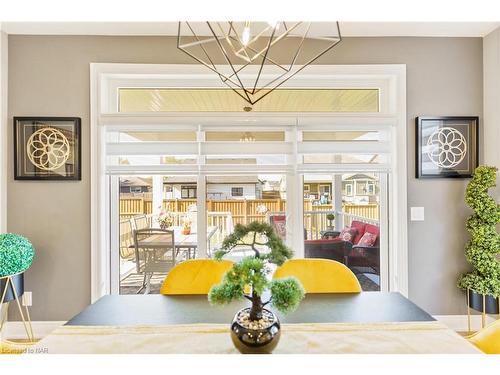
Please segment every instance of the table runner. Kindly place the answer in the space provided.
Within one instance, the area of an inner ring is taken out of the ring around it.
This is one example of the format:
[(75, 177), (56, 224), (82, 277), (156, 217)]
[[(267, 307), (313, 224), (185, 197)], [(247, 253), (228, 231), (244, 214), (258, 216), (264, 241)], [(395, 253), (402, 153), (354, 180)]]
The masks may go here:
[[(351, 324), (347, 323), (297, 324), (283, 324), (281, 339), (274, 353), (279, 354), (293, 353), (310, 354), (344, 354), (353, 353), (366, 354), (452, 353), (480, 353), (477, 349), (456, 333), (440, 323), (435, 321), (427, 322)], [(59, 328), (38, 343), (32, 352), (55, 354), (78, 354), (82, 353), (109, 354), (127, 353), (134, 354), (224, 354), (237, 353), (231, 341), (228, 325), (214, 324), (194, 324), (188, 325), (139, 326), (64, 326)]]

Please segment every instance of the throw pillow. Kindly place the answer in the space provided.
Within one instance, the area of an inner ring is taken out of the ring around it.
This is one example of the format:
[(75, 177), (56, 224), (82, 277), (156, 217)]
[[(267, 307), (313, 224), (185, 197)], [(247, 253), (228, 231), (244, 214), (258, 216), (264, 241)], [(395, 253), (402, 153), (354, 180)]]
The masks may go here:
[(358, 243), (358, 245), (363, 246), (367, 246), (372, 247), (374, 246), (377, 239), (377, 235), (372, 233), (366, 232), (365, 232)]
[(340, 236), (338, 237), (344, 241), (352, 242), (353, 238), (356, 236), (357, 232), (358, 231), (354, 228), (351, 227), (347, 227), (343, 229), (339, 235)]

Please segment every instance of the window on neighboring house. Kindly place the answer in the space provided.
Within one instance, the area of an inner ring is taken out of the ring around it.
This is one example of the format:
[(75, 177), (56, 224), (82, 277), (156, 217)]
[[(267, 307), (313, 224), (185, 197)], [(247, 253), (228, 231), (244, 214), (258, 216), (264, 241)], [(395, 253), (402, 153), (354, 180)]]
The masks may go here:
[(174, 192), (173, 191), (173, 186), (171, 185), (164, 185), (164, 191), (168, 193)]
[(193, 199), (197, 198), (197, 190), (195, 186), (181, 186), (181, 198), (184, 199)]
[(367, 193), (370, 195), (375, 195), (375, 184), (373, 183), (368, 183), (367, 186)]
[(329, 185), (320, 185), (319, 187), (319, 191), (320, 195), (324, 195), (326, 193), (329, 198), (331, 194), (331, 186)]
[(304, 198), (309, 198), (310, 194), (310, 185), (308, 184), (304, 184), (303, 191), (304, 194)]
[(353, 194), (353, 185), (351, 184), (346, 184), (345, 188), (345, 192), (347, 196), (352, 196)]
[(138, 186), (134, 186), (130, 187), (130, 193), (142, 193), (142, 187)]
[(243, 187), (232, 187), (231, 190), (231, 196), (236, 197), (242, 197), (243, 195)]

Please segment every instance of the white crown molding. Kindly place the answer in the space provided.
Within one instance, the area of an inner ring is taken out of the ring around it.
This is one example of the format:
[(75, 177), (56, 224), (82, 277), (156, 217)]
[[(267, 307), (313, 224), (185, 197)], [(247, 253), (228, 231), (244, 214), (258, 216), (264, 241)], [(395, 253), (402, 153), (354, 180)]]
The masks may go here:
[[(177, 22), (2, 22), (2, 28), (8, 34), (31, 35), (108, 35), (125, 36), (129, 35), (148, 36), (177, 36)], [(500, 22), (340, 22), (342, 36), (347, 37), (393, 37), (397, 36), (420, 37), (484, 37), (500, 26)], [(329, 23), (324, 23), (326, 28)]]

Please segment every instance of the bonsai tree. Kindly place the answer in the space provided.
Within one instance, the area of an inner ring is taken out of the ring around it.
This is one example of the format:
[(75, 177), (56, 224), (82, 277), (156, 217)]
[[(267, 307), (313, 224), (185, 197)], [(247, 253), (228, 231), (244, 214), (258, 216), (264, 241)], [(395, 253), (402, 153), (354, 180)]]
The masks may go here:
[(500, 206), (488, 193), (489, 188), (496, 186), (496, 174), (497, 168), (489, 166), (480, 166), (475, 171), (473, 176), (466, 189), (465, 200), (468, 206), (474, 210), (474, 214), (468, 218), (466, 227), (472, 237), (467, 244), (465, 250), (465, 254), (468, 261), (473, 266), (473, 271), (461, 276), (458, 282), (458, 286), (463, 289), (470, 289), (479, 294), (490, 295), (497, 298), (500, 294), (500, 262), (496, 259), (496, 255), (500, 252), (500, 236), (496, 230), (496, 226), (500, 221)]
[[(265, 223), (253, 222), (245, 226), (240, 224), (235, 226), (234, 232), (224, 239), (221, 249), (214, 254), (215, 259), (219, 260), (238, 246), (246, 246), (254, 250), (254, 255), (245, 258), (230, 269), (225, 275), (221, 284), (214, 286), (210, 291), (208, 296), (210, 304), (225, 304), (235, 300), (248, 299), (252, 304), (249, 319), (255, 321), (262, 319), (264, 306), (270, 303), (278, 310), (285, 313), (295, 310), (304, 296), (304, 289), (298, 280), (294, 278), (286, 278), (269, 281), (267, 277), (270, 271), (267, 263), (282, 265), (286, 260), (292, 257), (292, 252), (275, 233), (272, 227)], [(267, 302), (262, 302), (262, 295), (269, 288), (271, 297)], [(267, 246), (271, 251), (264, 254), (259, 251), (257, 246)]]

